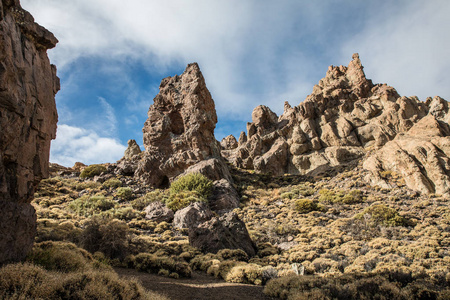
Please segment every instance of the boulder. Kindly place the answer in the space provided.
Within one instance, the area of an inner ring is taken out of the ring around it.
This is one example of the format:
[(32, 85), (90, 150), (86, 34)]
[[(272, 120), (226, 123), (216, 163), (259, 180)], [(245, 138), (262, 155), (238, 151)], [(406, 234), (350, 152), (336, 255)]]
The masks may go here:
[(19, 1), (8, 1), (2, 0), (0, 6), (0, 166), (0, 264), (9, 261), (15, 261), (23, 259), (31, 248), (34, 240), (36, 229), (36, 214), (30, 203), (33, 198), (35, 190), (41, 179), (48, 176), (49, 164), (50, 143), (56, 134), (56, 125), (58, 117), (55, 102), (55, 95), (60, 87), (59, 79), (56, 75), (56, 67), (50, 64), (47, 54), (47, 50), (53, 48), (58, 41), (51, 33), (41, 26), (35, 23), (33, 17), (21, 7)]
[(214, 181), (218, 180), (225, 179), (230, 182), (234, 181), (233, 180), (231, 174), (223, 159), (212, 158), (210, 159), (204, 160), (194, 165), (187, 168), (181, 176), (192, 173), (199, 173), (203, 175), (209, 179)]
[(158, 223), (163, 222), (171, 222), (174, 218), (174, 212), (170, 209), (163, 203), (159, 201), (155, 201), (148, 205), (144, 210), (146, 214), (145, 218), (148, 220), (154, 221)]
[(250, 256), (255, 256), (257, 249), (254, 243), (251, 239), (245, 225), (234, 212), (230, 212), (220, 217), (215, 217), (208, 221), (201, 224), (197, 227), (190, 230), (189, 233), (189, 244), (199, 249), (204, 252), (216, 253), (222, 249), (240, 249), (246, 252)]
[(235, 189), (230, 182), (225, 179), (221, 179), (213, 183), (213, 190), (211, 198), (210, 196), (209, 204), (212, 210), (220, 214), (225, 213), (229, 211), (239, 207), (240, 199), (239, 195)]
[(221, 159), (219, 143), (215, 140), (214, 131), (217, 120), (214, 102), (206, 86), (205, 81), (198, 65), (194, 63), (188, 65), (183, 74), (179, 76), (169, 77), (162, 80), (159, 94), (154, 98), (154, 102), (149, 109), (148, 118), (143, 127), (145, 152), (134, 175), (153, 187), (165, 187), (176, 177), (192, 166), (204, 160), (212, 158)]
[(188, 206), (176, 212), (174, 217), (173, 226), (176, 228), (187, 228), (191, 229), (206, 221), (210, 220), (213, 216), (212, 212), (206, 203), (200, 202), (194, 202)]

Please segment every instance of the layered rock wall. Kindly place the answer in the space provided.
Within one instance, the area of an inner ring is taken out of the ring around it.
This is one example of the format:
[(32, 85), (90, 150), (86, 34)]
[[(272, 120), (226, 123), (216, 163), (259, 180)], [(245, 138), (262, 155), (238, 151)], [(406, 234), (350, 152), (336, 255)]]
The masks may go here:
[(40, 180), (48, 175), (50, 141), (55, 138), (57, 118), (55, 95), (59, 89), (59, 80), (56, 74), (56, 67), (50, 64), (46, 51), (55, 46), (58, 41), (49, 31), (35, 23), (33, 17), (26, 11), (22, 9), (18, 0), (1, 0), (0, 5), (0, 263), (22, 259), (30, 248), (34, 239), (36, 218), (34, 209), (30, 204), (36, 187)]

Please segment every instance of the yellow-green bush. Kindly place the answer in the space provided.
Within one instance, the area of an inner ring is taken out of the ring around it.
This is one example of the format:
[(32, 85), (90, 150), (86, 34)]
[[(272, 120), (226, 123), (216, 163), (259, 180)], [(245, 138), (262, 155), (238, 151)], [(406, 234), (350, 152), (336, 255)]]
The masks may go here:
[(263, 269), (261, 266), (254, 264), (238, 264), (232, 268), (227, 274), (225, 278), (227, 282), (241, 283), (261, 285), (263, 282)]
[(119, 199), (124, 201), (129, 200), (133, 197), (133, 192), (131, 188), (127, 187), (121, 187), (117, 189), (116, 194), (116, 195)]
[(310, 199), (300, 199), (295, 201), (295, 210), (296, 210), (301, 213), (308, 213), (314, 211), (320, 211), (323, 209), (322, 208), (319, 204), (314, 201)]
[(165, 191), (157, 189), (148, 193), (144, 196), (136, 199), (131, 202), (132, 207), (137, 210), (142, 210), (146, 207), (151, 203), (155, 201), (166, 202), (168, 197), (167, 193)]
[(364, 209), (364, 211), (356, 215), (355, 218), (364, 219), (364, 216), (367, 215), (370, 217), (370, 222), (374, 225), (379, 225), (377, 224), (388, 226), (406, 226), (408, 223), (404, 217), (400, 216), (398, 212), (394, 209), (387, 206), (383, 204), (378, 204), (370, 206)]
[(357, 203), (361, 203), (363, 200), (363, 194), (361, 190), (352, 190), (347, 193), (340, 191), (337, 192), (332, 190), (326, 189), (321, 189), (319, 192), (319, 202), (330, 203), (353, 204)]
[(122, 182), (117, 178), (111, 178), (107, 180), (102, 184), (103, 187), (108, 188), (117, 188), (122, 186)]
[(207, 199), (202, 196), (198, 191), (192, 190), (194, 191), (178, 191), (180, 192), (170, 194), (169, 198), (166, 200), (166, 204), (168, 208), (174, 211), (176, 211), (182, 209), (195, 202), (207, 202)]
[(166, 256), (159, 256), (154, 254), (146, 253), (141, 253), (135, 256), (129, 257), (129, 263), (136, 269), (140, 271), (145, 271), (151, 273), (159, 273), (162, 269), (167, 270), (172, 273), (176, 273), (182, 277), (191, 277), (192, 273), (191, 269), (186, 262), (180, 262)]
[(199, 173), (192, 173), (181, 177), (171, 183), (169, 190), (171, 195), (183, 192), (193, 191), (197, 192), (197, 196), (201, 198), (206, 199), (211, 195), (212, 189), (213, 184), (211, 180)]
[(80, 178), (84, 179), (85, 178), (91, 178), (100, 174), (106, 171), (106, 167), (102, 165), (96, 164), (95, 165), (91, 165), (87, 167), (81, 172), (80, 177)]
[(115, 206), (115, 202), (110, 198), (108, 198), (102, 195), (96, 196), (89, 196), (85, 195), (73, 201), (69, 204), (69, 208), (78, 214), (86, 216), (103, 211), (109, 210)]

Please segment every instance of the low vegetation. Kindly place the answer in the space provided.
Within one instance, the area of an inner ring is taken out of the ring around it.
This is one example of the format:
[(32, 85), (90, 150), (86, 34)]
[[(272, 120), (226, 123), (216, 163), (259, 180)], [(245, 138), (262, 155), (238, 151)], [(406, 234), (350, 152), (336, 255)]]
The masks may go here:
[[(192, 174), (181, 177), (167, 189), (153, 190), (128, 177), (112, 175), (106, 171), (93, 181), (93, 177), (58, 176), (43, 180), (33, 202), (38, 218), (36, 244), (28, 259), (28, 263), (19, 267), (34, 270), (46, 278), (45, 282), (52, 282), (54, 271), (69, 275), (81, 272), (95, 278), (99, 272), (111, 273), (111, 266), (126, 267), (173, 278), (187, 278), (194, 272), (203, 272), (227, 281), (263, 285), (268, 295), (285, 299), (368, 299), (375, 293), (381, 299), (448, 299), (450, 261), (448, 251), (450, 244), (450, 210), (448, 200), (436, 195), (420, 195), (401, 186), (386, 190), (372, 187), (364, 183), (365, 172), (357, 168), (328, 177), (274, 176), (232, 169), (235, 185), (241, 197), (240, 207), (234, 210), (245, 223), (252, 238), (259, 248), (256, 257), (249, 257), (241, 250), (224, 249), (215, 254), (205, 254), (189, 245), (187, 231), (174, 228), (170, 222), (156, 222), (145, 219), (144, 208), (156, 200), (175, 211), (197, 201), (207, 202), (211, 193), (212, 183), (202, 175)], [(8, 286), (9, 294), (16, 290)]]

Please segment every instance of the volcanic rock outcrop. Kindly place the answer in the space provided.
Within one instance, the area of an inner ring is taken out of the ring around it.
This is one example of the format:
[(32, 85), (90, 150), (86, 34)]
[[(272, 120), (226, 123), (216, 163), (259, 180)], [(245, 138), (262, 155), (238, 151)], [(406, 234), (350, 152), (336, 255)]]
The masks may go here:
[(151, 186), (158, 187), (163, 187), (191, 166), (208, 159), (215, 164), (224, 165), (220, 152), (220, 146), (214, 136), (214, 130), (217, 120), (214, 102), (207, 88), (202, 74), (197, 63), (188, 65), (182, 76), (169, 77), (162, 80), (159, 93), (154, 99), (154, 104), (149, 108), (148, 117), (143, 129), (145, 151), (137, 169), (135, 175)]
[(355, 164), (373, 154), (364, 165), (369, 170), (373, 172), (372, 181), (382, 183), (379, 172), (385, 170), (395, 171), (404, 177), (407, 186), (414, 190), (430, 193), (449, 194), (450, 178), (448, 143), (449, 125), (448, 102), (438, 97), (423, 103), (416, 97), (401, 97), (394, 88), (383, 84), (374, 84), (366, 78), (358, 54), (354, 54), (349, 66), (330, 66), (324, 78), (313, 88), (313, 92), (299, 106), (291, 107), (286, 101), (283, 115), (278, 116), (265, 106), (259, 106), (252, 112), (252, 122), (247, 124), (247, 134), (241, 133), (238, 149), (223, 151), (225, 157), (238, 167), (255, 170), (262, 173), (316, 175), (329, 171), (338, 167)]
[(32, 245), (36, 229), (36, 216), (34, 208), (30, 204), (36, 187), (42, 178), (48, 176), (50, 141), (55, 138), (57, 118), (55, 95), (59, 89), (59, 80), (56, 74), (56, 67), (50, 64), (46, 51), (54, 47), (58, 41), (49, 31), (35, 23), (33, 17), (26, 11), (22, 9), (18, 0), (1, 0), (0, 5), (0, 263), (23, 259)]

